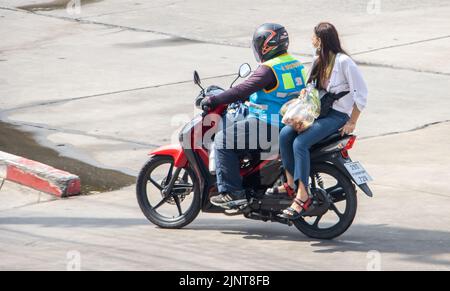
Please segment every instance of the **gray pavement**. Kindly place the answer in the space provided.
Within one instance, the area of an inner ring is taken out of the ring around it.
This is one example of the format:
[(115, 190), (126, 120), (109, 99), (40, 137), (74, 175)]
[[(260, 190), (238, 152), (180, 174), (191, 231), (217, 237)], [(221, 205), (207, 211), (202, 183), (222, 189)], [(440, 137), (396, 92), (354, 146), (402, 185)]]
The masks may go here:
[[(291, 51), (307, 64), (310, 60), (310, 39), (313, 26), (321, 20), (333, 21), (341, 32), (344, 45), (359, 63), (369, 85), (369, 106), (358, 125), (357, 134), (362, 138), (353, 153), (354, 158), (361, 160), (376, 180), (373, 184), (377, 196), (373, 201), (361, 196), (358, 220), (346, 235), (334, 242), (313, 242), (284, 226), (203, 214), (188, 230), (170, 231), (156, 229), (145, 221), (136, 206), (132, 188), (117, 192), (38, 204), (35, 196), (21, 196), (23, 189), (11, 184), (5, 185), (0, 194), (12, 194), (1, 198), (0, 219), (0, 269), (65, 269), (67, 250), (81, 251), (84, 269), (278, 269), (285, 258), (299, 258), (285, 265), (285, 269), (366, 269), (368, 250), (378, 250), (383, 256), (383, 269), (449, 269), (450, 217), (448, 213), (450, 187), (447, 183), (450, 174), (448, 155), (450, 126), (450, 60), (447, 56), (450, 45), (450, 2), (441, 0), (421, 1), (342, 1), (283, 1), (283, 7), (273, 8), (273, 1), (213, 1), (209, 0), (173, 1), (122, 1), (118, 0), (82, 1), (81, 14), (70, 15), (65, 9), (40, 9), (29, 12), (15, 7), (52, 1), (0, 0), (0, 120), (17, 125), (23, 130), (33, 133), (39, 142), (68, 156), (99, 166), (136, 174), (150, 149), (172, 142), (180, 126), (195, 113), (192, 102), (198, 91), (191, 81), (193, 69), (198, 69), (206, 84), (228, 85), (240, 64), (246, 62), (256, 67), (249, 44), (254, 28), (263, 22), (275, 20), (286, 25), (292, 37)], [(212, 255), (218, 240), (238, 252), (234, 261), (227, 260), (225, 253)], [(186, 257), (186, 250), (193, 249), (200, 244), (205, 252)], [(160, 246), (174, 245), (181, 236), (187, 241), (184, 245), (166, 249)], [(261, 258), (246, 259), (252, 252), (261, 254)], [(380, 3), (380, 7), (370, 8), (369, 3)], [(268, 263), (266, 253), (275, 256)]]
[[(0, 70), (5, 73), (0, 77), (0, 118), (36, 133), (44, 144), (55, 147), (60, 143), (72, 145), (64, 154), (78, 157), (103, 166), (136, 174), (148, 149), (167, 143), (175, 136), (182, 122), (194, 114), (192, 102), (198, 90), (190, 81), (193, 69), (198, 69), (202, 77), (213, 77), (204, 83), (226, 86), (232, 78), (213, 78), (217, 76), (232, 74), (243, 61), (255, 65), (249, 43), (253, 29), (262, 22), (271, 20), (285, 23), (292, 35), (292, 51), (309, 62), (311, 28), (321, 19), (333, 21), (341, 31), (344, 44), (361, 64), (370, 88), (369, 109), (359, 124), (358, 133), (364, 137), (409, 130), (430, 123), (450, 120), (448, 85), (450, 66), (448, 58), (443, 57), (450, 43), (448, 16), (450, 12), (450, 5), (444, 1), (381, 1), (380, 14), (368, 10), (368, 1), (285, 1), (285, 7), (273, 12), (271, 1), (258, 1), (258, 8), (254, 8), (251, 1), (239, 4), (235, 1), (227, 1), (218, 5), (204, 5), (206, 1), (153, 1), (147, 4), (109, 0), (81, 5), (81, 14), (69, 15), (65, 9), (39, 10), (34, 13), (13, 10), (18, 6), (40, 1), (0, 1), (1, 26), (0, 33), (5, 36), (0, 48)], [(316, 11), (326, 4), (328, 8), (324, 14)], [(15, 31), (14, 37), (7, 37), (10, 31)], [(236, 7), (241, 7), (242, 11), (234, 13)]]
[[(78, 266), (83, 270), (366, 270), (371, 268), (374, 251), (379, 256), (380, 268), (384, 270), (450, 270), (450, 217), (448, 210), (450, 199), (447, 182), (450, 178), (450, 157), (444, 154), (450, 141), (450, 135), (439, 137), (433, 147), (413, 160), (408, 158), (409, 151), (421, 152), (424, 141), (431, 139), (444, 130), (450, 130), (450, 124), (446, 123), (415, 132), (357, 142), (352, 157), (363, 160), (376, 180), (372, 185), (376, 197), (371, 199), (359, 194), (358, 214), (352, 227), (342, 236), (332, 241), (320, 241), (308, 239), (295, 229), (280, 224), (252, 221), (237, 217), (229, 217), (219, 214), (201, 214), (190, 226), (180, 230), (165, 230), (154, 227), (142, 215), (135, 199), (133, 187), (110, 193), (37, 203), (30, 200), (17, 205), (13, 208), (0, 209), (0, 269), (37, 270), (65, 270), (72, 267), (74, 251), (80, 260)], [(0, 193), (0, 199), (6, 195), (18, 195), (25, 190), (14, 184), (7, 183)], [(429, 177), (436, 181), (432, 188), (419, 182)], [(409, 145), (408, 151), (401, 152), (402, 145)]]

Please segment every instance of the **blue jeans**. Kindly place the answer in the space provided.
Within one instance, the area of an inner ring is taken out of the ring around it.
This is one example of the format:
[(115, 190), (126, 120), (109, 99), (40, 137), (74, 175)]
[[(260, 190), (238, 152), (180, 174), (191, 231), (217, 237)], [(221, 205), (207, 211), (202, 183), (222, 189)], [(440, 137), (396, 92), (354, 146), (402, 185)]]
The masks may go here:
[(316, 120), (309, 129), (299, 134), (290, 126), (285, 126), (280, 133), (280, 148), (283, 165), (287, 172), (294, 177), (295, 185), (297, 188), (300, 180), (306, 188), (308, 184), (310, 173), (310, 148), (314, 145), (342, 128), (349, 119), (348, 115), (332, 109), (326, 117)]
[[(278, 136), (279, 130), (277, 126), (268, 124), (255, 118), (250, 117), (232, 124), (216, 134), (215, 139), (215, 143), (216, 157), (215, 155), (217, 184), (219, 193), (230, 193), (232, 194), (243, 192), (242, 178), (240, 174), (240, 156), (247, 153), (260, 153), (269, 150), (275, 150), (278, 154)], [(227, 139), (232, 136), (231, 140)]]

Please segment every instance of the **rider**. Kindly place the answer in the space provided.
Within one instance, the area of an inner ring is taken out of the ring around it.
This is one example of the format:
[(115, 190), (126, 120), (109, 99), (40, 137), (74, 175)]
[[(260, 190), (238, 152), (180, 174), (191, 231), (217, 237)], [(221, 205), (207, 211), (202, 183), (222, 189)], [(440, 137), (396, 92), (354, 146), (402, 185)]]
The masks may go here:
[[(268, 135), (268, 140), (263, 141), (269, 143), (269, 147), (277, 145), (280, 126), (280, 119), (279, 112), (283, 104), (298, 96), (299, 92), (306, 86), (306, 72), (302, 63), (287, 53), (289, 42), (289, 37), (287, 31), (281, 24), (267, 23), (260, 26), (254, 33), (252, 45), (256, 59), (261, 64), (246, 81), (216, 96), (206, 97), (202, 102), (201, 106), (206, 109), (210, 109), (222, 104), (229, 104), (239, 101), (248, 101), (249, 113), (245, 119), (234, 123), (215, 135), (215, 146), (217, 183), (219, 195), (211, 197), (210, 201), (214, 205), (226, 208), (246, 204), (247, 200), (240, 173), (240, 154), (250, 152), (261, 152), (268, 149), (261, 145), (261, 137)], [(234, 141), (244, 141), (245, 145), (238, 146)], [(274, 131), (277, 136), (273, 136)]]

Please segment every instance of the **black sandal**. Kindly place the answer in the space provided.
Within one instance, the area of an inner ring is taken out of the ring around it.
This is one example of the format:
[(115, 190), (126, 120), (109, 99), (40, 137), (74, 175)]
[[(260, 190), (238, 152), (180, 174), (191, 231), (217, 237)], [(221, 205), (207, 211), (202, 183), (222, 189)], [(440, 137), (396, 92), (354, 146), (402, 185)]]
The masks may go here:
[(294, 203), (300, 206), (302, 211), (298, 212), (292, 207), (286, 208), (288, 209), (283, 210), (283, 213), (278, 215), (281, 219), (282, 218), (290, 220), (296, 220), (302, 217), (303, 212), (307, 211), (311, 205), (312, 204), (312, 200), (313, 199), (309, 198), (305, 201), (301, 201), (300, 199), (294, 198)]
[(274, 187), (269, 189), (266, 191), (266, 195), (270, 195), (285, 194), (287, 193), (288, 196), (295, 196), (295, 190), (286, 183), (284, 183), (283, 186), (286, 191), (287, 192), (281, 192), (279, 191), (279, 187), (277, 186)]

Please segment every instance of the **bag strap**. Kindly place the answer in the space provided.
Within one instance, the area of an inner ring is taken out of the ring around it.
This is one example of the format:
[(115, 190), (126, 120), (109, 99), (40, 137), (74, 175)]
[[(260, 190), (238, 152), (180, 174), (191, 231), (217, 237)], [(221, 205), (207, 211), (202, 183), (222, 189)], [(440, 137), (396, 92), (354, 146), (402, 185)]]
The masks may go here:
[(349, 91), (344, 91), (337, 94), (333, 94), (336, 96), (334, 97), (337, 101), (338, 100), (342, 98), (351, 92)]
[(336, 101), (342, 98), (351, 92), (349, 91), (344, 91), (336, 94), (328, 92), (326, 93), (324, 97), (327, 96), (331, 98)]

